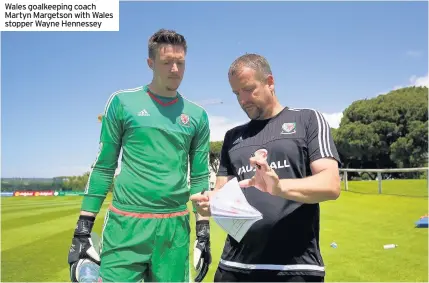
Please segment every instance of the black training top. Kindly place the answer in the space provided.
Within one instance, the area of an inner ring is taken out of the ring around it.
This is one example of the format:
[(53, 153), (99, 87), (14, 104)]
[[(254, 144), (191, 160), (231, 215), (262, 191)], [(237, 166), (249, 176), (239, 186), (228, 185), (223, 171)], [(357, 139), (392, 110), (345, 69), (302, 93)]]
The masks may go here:
[[(319, 227), (320, 221), (319, 204), (303, 204), (288, 200), (265, 193), (251, 187), (242, 190), (251, 205), (263, 214), (263, 219), (255, 223), (239, 243), (228, 235), (219, 266), (228, 270), (274, 270), (283, 274), (311, 275), (324, 276), (324, 266), (319, 247)], [(253, 120), (246, 124), (233, 128), (226, 133), (222, 149), (218, 176), (232, 176), (237, 177), (238, 181), (252, 178), (255, 169), (249, 165), (250, 155), (262, 147), (268, 151), (267, 162), (280, 178), (303, 178), (311, 175), (310, 162), (322, 158), (330, 157), (340, 161), (328, 124), (320, 112), (309, 109), (295, 109), (285, 108), (277, 115), (271, 119), (260, 121)]]

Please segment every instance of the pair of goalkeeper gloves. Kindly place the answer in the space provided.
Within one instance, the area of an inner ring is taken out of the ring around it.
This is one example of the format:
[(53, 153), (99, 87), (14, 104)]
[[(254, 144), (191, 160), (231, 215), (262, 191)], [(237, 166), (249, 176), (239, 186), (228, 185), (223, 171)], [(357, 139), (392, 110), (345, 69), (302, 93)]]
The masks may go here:
[[(99, 265), (101, 261), (100, 256), (93, 243), (91, 237), (91, 232), (95, 221), (95, 217), (81, 215), (78, 219), (68, 256), (68, 263), (70, 266), (70, 276), (71, 282), (78, 282), (78, 275), (79, 265), (83, 263), (85, 260), (89, 260)], [(196, 240), (194, 244), (194, 267), (197, 272), (197, 277), (193, 280), (196, 282), (201, 282), (205, 277), (212, 261), (210, 245), (210, 226), (208, 220), (202, 220), (196, 222)]]

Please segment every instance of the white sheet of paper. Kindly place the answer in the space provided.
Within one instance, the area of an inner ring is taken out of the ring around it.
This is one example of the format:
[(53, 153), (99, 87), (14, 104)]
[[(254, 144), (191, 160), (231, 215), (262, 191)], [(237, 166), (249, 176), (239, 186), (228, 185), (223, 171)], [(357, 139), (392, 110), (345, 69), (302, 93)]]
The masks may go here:
[(252, 225), (263, 218), (261, 213), (248, 203), (238, 183), (237, 178), (233, 178), (222, 187), (210, 200), (211, 215), (215, 221), (220, 227), (237, 241), (239, 242), (244, 236)]

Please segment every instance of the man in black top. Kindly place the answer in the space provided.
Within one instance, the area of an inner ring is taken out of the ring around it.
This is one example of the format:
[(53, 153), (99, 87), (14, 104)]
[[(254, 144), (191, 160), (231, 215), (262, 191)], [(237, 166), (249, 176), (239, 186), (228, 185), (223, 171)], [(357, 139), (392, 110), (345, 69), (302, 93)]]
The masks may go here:
[[(231, 66), (228, 74), (230, 84), (240, 105), (252, 121), (232, 129), (226, 133), (222, 149), (215, 190), (205, 197), (201, 196), (199, 210), (202, 215), (210, 216), (209, 205), (209, 197), (223, 186), (226, 182), (235, 177), (239, 180), (245, 196), (249, 203), (263, 214), (263, 219), (255, 223), (240, 242), (228, 236), (214, 280), (216, 282), (271, 282), (324, 281), (325, 271), (319, 245), (320, 216), (319, 202), (337, 199), (340, 195), (339, 158), (328, 124), (320, 112), (309, 109), (293, 109), (281, 106), (275, 94), (274, 79), (269, 65), (264, 57), (254, 54), (247, 54), (238, 58)], [(265, 149), (266, 157), (254, 153), (261, 149)]]

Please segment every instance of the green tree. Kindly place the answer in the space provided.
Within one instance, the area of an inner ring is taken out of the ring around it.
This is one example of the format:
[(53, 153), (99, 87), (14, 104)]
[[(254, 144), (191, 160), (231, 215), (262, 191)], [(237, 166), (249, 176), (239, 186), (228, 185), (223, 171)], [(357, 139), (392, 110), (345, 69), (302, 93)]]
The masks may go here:
[(395, 168), (425, 166), (427, 158), (428, 144), (428, 87), (407, 87), (370, 99), (366, 99), (353, 102), (344, 112), (339, 128), (333, 131), (333, 136), (345, 168)]
[(222, 141), (217, 141), (215, 142), (210, 142), (210, 156), (209, 161), (211, 169), (215, 172), (217, 172), (219, 165), (221, 151), (223, 143)]
[(397, 164), (400, 167), (406, 168), (407, 167), (415, 167), (424, 166), (427, 162), (427, 153), (428, 147), (427, 143), (428, 139), (428, 121), (424, 122), (418, 121), (413, 121), (408, 125), (409, 131), (406, 136), (398, 138), (391, 146), (391, 152), (390, 156)]
[(66, 189), (76, 191), (80, 191), (84, 190), (85, 187), (89, 177), (89, 172), (85, 172), (83, 175), (77, 176), (70, 176), (66, 177), (66, 179), (63, 183), (63, 187)]

